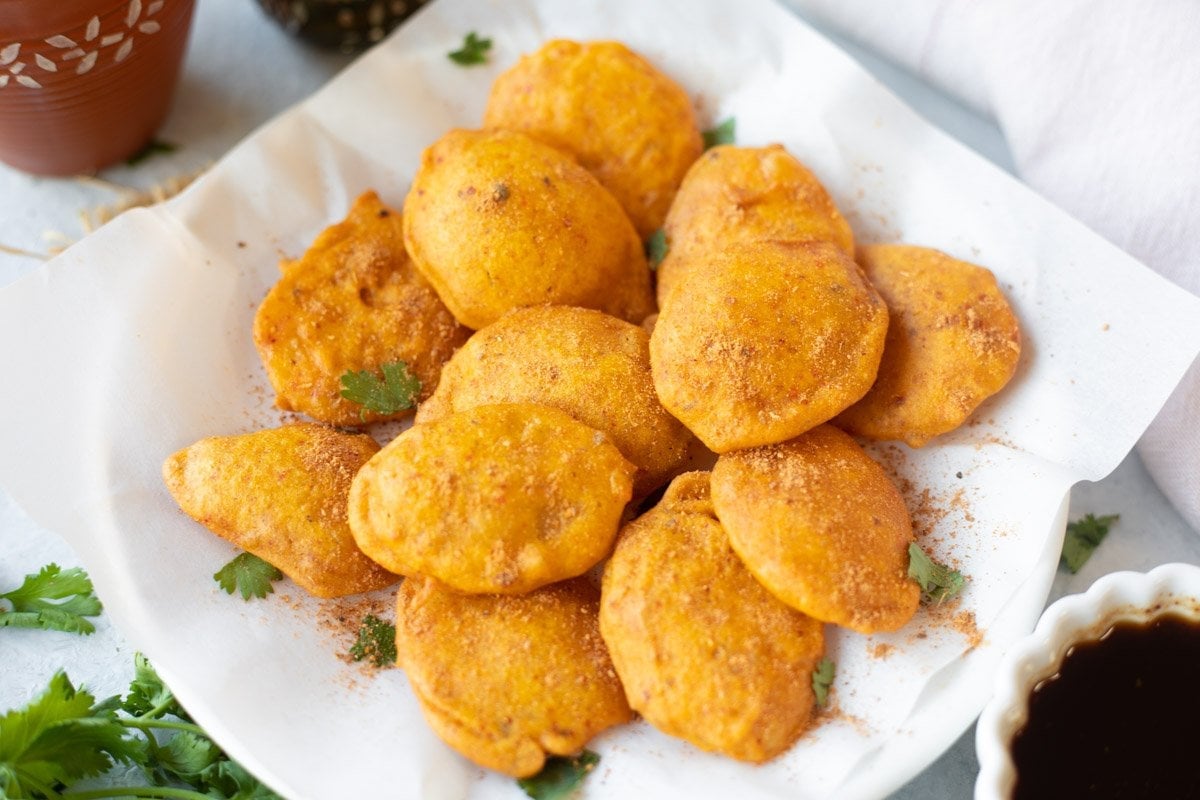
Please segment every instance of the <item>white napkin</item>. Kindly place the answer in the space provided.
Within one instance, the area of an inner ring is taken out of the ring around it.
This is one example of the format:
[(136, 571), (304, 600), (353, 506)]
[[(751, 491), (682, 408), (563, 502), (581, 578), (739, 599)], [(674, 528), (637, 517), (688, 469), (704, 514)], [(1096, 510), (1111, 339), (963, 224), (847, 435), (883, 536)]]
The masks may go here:
[[(1126, 0), (988, 0), (898, 0), (882, 10), (875, 0), (789, 0), (793, 5), (819, 17), (995, 117), (1006, 137), (1020, 176), (1031, 186), (1126, 251), (1189, 291), (1200, 294), (1200, 93), (1195, 90), (1200, 71), (1200, 5), (1192, 0), (1158, 0), (1152, 3), (1131, 3)], [(1200, 398), (1200, 362), (1195, 364), (1139, 443), (1141, 456), (1161, 489), (1196, 530), (1200, 531)], [(1112, 386), (1114, 392), (1138, 391), (1136, 385)]]

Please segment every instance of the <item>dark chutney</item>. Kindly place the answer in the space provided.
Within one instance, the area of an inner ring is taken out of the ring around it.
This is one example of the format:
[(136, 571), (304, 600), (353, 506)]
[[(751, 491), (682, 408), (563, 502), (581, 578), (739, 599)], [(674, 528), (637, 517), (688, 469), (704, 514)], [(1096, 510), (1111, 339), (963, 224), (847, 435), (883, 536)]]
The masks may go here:
[(1028, 722), (1015, 735), (1011, 748), (1017, 776), (1013, 798), (1154, 798), (1158, 800), (1200, 798), (1200, 621), (1166, 613), (1148, 622), (1118, 622), (1099, 639), (1078, 643), (1069, 649), (1057, 674), (1040, 682), (1030, 694)]

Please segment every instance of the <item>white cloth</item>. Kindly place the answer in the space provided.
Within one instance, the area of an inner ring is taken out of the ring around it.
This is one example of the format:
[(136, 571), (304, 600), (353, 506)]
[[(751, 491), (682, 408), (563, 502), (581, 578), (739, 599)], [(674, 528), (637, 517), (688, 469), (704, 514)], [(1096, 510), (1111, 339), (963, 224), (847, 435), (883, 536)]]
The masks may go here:
[[(1182, 287), (1200, 295), (1200, 28), (1200, 4), (1193, 0), (1053, 0), (895, 0), (883, 6), (875, 0), (790, 0), (791, 4), (886, 55), (994, 117), (1005, 135), (1021, 179), (1102, 235)], [(1153, 479), (1195, 530), (1200, 531), (1200, 396), (1200, 364), (1196, 362), (1138, 445)], [(1137, 392), (1138, 386), (1112, 386), (1112, 392)]]

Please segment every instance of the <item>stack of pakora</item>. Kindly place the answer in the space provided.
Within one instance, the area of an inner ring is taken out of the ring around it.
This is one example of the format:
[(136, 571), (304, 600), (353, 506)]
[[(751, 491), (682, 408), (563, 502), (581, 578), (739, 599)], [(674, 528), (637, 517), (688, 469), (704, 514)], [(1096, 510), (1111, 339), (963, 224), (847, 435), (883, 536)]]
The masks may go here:
[[(168, 488), (185, 512), (227, 540), (267, 560), (317, 597), (377, 590), (403, 578), (395, 604), (399, 661), (430, 724), (447, 743), (481, 765), (518, 777), (536, 773), (550, 754), (568, 755), (636, 711), (655, 727), (705, 749), (757, 764), (787, 750), (815, 718), (811, 674), (825, 655), (824, 624), (866, 633), (897, 630), (916, 614), (922, 591), (908, 575), (913, 529), (901, 492), (852, 435), (921, 445), (957, 427), (1013, 377), (1020, 355), (1019, 324), (990, 272), (933, 250), (905, 245), (861, 246), (819, 178), (780, 146), (704, 148), (687, 91), (621, 43), (559, 41), (525, 57), (494, 82), (481, 130), (452, 130), (425, 151), (400, 214), (369, 191), (297, 261), (289, 261), (256, 315), (252, 334), (280, 407), (318, 420), (245, 435), (207, 438), (170, 456), (163, 469)], [(371, 436), (344, 430), (405, 417), (412, 406), (377, 404), (347, 393), (347, 377), (380, 374), (407, 387), (418, 404), (414, 424), (380, 449)], [(661, 235), (668, 249), (654, 277), (642, 244)], [(599, 592), (585, 575), (602, 566)]]

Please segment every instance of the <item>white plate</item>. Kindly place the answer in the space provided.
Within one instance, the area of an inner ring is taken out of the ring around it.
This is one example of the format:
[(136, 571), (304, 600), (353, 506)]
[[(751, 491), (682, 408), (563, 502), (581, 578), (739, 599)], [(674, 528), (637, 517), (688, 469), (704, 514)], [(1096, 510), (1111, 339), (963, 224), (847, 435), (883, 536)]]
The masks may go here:
[[(1005, 645), (1032, 626), (1052, 576), (1069, 485), (1110, 472), (1133, 444), (1200, 347), (1200, 305), (917, 118), (834, 47), (771, 2), (592, 0), (439, 0), (308, 102), (270, 123), (167, 206), (129, 213), (0, 295), (0, 341), (26, 343), (0, 350), (0, 375), (29, 377), (17, 390), (0, 393), (0, 481), (34, 519), (67, 537), (91, 572), (110, 613), (132, 644), (146, 651), (194, 714), (232, 754), (291, 799), (520, 797), (512, 781), (475, 768), (441, 744), (427, 728), (399, 670), (372, 678), (337, 658), (347, 641), (318, 622), (337, 607), (307, 599), (286, 582), (268, 601), (247, 603), (220, 593), (210, 577), (234, 551), (181, 514), (161, 486), (160, 465), (169, 453), (206, 435), (234, 433), (278, 423), (249, 334), (254, 308), (276, 276), (279, 256), (296, 256), (368, 186), (399, 205), (423, 148), (452, 126), (476, 126), (493, 76), (551, 36), (623, 39), (689, 88), (708, 123), (736, 115), (740, 144), (782, 142), (820, 175), (864, 241), (902, 238), (991, 266), (1010, 295), (1029, 339), (1016, 380), (968, 426), (919, 452), (885, 445), (874, 450), (905, 481), (925, 546), (972, 577), (958, 611), (973, 613), (980, 641), (962, 617), (923, 611), (907, 629), (891, 636), (862, 637), (830, 630), (830, 652), (837, 661), (836, 713), (773, 763), (756, 768), (699, 752), (638, 723), (606, 734), (593, 743), (603, 764), (587, 781), (585, 797), (863, 797), (884, 795), (921, 769), (963, 730), (987, 697), (986, 675)], [(495, 40), (490, 65), (464, 70), (444, 57), (472, 29)]]

